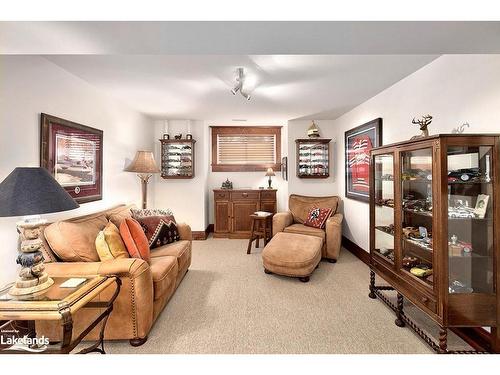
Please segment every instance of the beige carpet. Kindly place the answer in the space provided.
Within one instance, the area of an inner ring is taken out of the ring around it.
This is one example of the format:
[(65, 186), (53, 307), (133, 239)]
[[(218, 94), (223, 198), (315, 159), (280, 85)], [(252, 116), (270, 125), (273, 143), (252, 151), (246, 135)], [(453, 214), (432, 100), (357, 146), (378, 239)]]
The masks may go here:
[[(394, 313), (379, 300), (368, 299), (369, 269), (348, 251), (343, 249), (338, 263), (321, 262), (308, 284), (295, 279), (264, 274), (259, 248), (250, 255), (246, 254), (247, 240), (208, 239), (193, 242), (193, 261), (190, 270), (155, 324), (146, 343), (142, 347), (133, 348), (126, 342), (107, 342), (106, 349), (110, 353), (326, 353), (432, 353), (431, 349), (408, 328), (398, 328), (394, 323)], [(464, 347), (464, 343), (452, 335), (451, 347)], [(429, 321), (420, 314), (417, 318), (425, 323)]]

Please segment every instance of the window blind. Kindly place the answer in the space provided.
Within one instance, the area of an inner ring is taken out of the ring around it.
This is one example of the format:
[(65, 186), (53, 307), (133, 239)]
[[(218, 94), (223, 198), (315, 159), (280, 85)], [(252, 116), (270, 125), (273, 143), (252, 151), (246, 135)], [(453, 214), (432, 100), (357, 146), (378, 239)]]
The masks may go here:
[(217, 134), (217, 164), (238, 164), (243, 165), (272, 164), (276, 163), (276, 135), (251, 135)]

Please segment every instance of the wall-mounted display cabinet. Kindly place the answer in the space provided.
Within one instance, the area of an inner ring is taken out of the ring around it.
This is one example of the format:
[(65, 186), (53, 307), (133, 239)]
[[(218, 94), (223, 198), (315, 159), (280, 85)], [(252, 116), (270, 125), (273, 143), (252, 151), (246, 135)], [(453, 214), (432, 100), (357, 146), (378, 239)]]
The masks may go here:
[(305, 139), (296, 139), (296, 151), (297, 177), (302, 178), (329, 178), (329, 170), (330, 154), (329, 150), (331, 139), (315, 138), (309, 138)]
[(160, 139), (161, 145), (161, 177), (165, 179), (187, 179), (195, 177), (195, 140), (184, 139), (178, 140), (164, 139)]
[[(440, 327), (439, 343), (435, 343), (420, 330), (416, 330), (437, 352), (447, 352), (447, 327), (491, 327), (489, 350), (500, 351), (500, 338), (497, 326), (500, 316), (500, 301), (497, 290), (500, 284), (499, 259), (500, 222), (499, 189), (499, 137), (495, 135), (453, 135), (433, 136), (394, 144), (373, 149), (371, 154), (370, 235), (370, 251), (371, 269), (370, 298), (379, 297), (390, 304), (381, 291), (394, 288), (397, 292), (397, 303), (391, 305), (397, 314), (396, 324), (403, 326), (409, 319), (403, 312), (403, 298), (406, 298), (430, 316)], [(391, 287), (375, 286), (375, 273), (383, 278)]]

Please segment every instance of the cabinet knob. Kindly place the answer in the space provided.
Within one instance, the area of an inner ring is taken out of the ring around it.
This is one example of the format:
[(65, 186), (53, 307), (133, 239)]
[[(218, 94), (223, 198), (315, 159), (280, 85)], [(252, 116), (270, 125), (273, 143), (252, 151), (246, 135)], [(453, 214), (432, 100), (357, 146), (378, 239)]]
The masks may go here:
[(424, 297), (421, 298), (421, 301), (424, 302), (424, 303), (429, 301), (429, 299), (428, 298), (424, 296)]
[(248, 196), (248, 193), (242, 193), (242, 197), (243, 195), (244, 197)]

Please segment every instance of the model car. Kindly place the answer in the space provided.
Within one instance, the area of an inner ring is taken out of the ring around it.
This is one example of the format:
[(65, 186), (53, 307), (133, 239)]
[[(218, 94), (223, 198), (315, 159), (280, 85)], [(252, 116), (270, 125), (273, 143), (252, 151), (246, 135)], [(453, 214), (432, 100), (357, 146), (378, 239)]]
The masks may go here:
[(451, 218), (474, 218), (478, 216), (474, 213), (474, 209), (467, 207), (463, 206), (461, 207), (449, 207), (448, 212), (448, 216)]
[(468, 168), (464, 169), (460, 169), (448, 172), (448, 178), (449, 182), (450, 177), (459, 179), (464, 182), (469, 181), (474, 178), (480, 178), (481, 174), (480, 169), (478, 168)]

